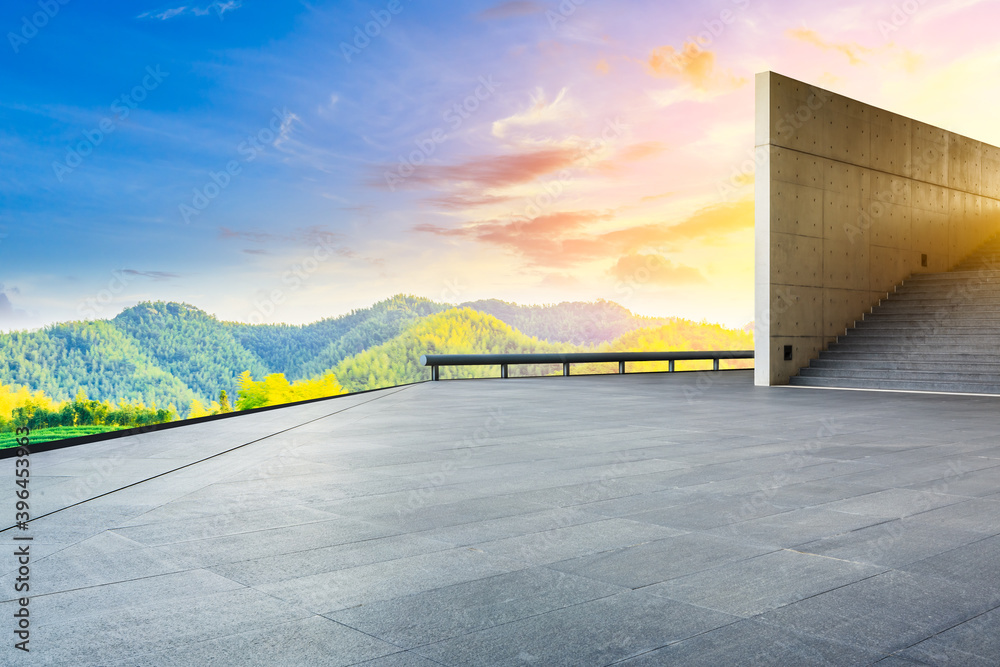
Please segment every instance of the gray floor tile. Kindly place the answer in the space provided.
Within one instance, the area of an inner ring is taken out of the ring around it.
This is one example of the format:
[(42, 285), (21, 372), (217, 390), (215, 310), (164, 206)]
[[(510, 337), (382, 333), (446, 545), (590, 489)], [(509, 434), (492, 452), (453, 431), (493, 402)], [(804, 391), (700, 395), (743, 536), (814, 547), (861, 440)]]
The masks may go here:
[(434, 662), (419, 655), (413, 652), (407, 651), (393, 654), (380, 658), (374, 660), (357, 663), (357, 667), (439, 667), (440, 663)]
[(621, 519), (609, 519), (598, 522), (554, 528), (541, 532), (477, 544), (476, 548), (492, 555), (513, 559), (534, 565), (540, 565), (636, 544), (653, 541), (680, 534), (684, 531)]
[(832, 502), (883, 490), (884, 487), (870, 484), (848, 484), (837, 478), (791, 484), (762, 490), (757, 492), (762, 500), (793, 509), (803, 508), (823, 505)]
[(550, 666), (604, 665), (640, 654), (735, 621), (735, 617), (634, 591), (624, 593), (466, 635), (416, 649), (421, 654), (446, 665), (461, 666), (487, 665), (492, 666), (535, 664)]
[(103, 615), (115, 610), (125, 610), (139, 603), (163, 603), (184, 604), (187, 599), (216, 593), (236, 591), (244, 587), (239, 583), (204, 570), (190, 570), (181, 572), (145, 577), (107, 584), (77, 588), (63, 592), (33, 595), (30, 602), (32, 618), (38, 625), (50, 625), (71, 624), (80, 618)]
[(171, 521), (161, 521), (153, 523), (137, 524), (134, 519), (131, 526), (117, 527), (114, 533), (140, 543), (152, 546), (251, 532), (294, 525), (298, 525), (334, 519), (334, 515), (304, 506), (291, 506), (280, 508), (261, 510), (227, 512), (221, 507), (211, 516)]
[(149, 604), (135, 604), (78, 618), (73, 624), (41, 622), (32, 634), (32, 640), (38, 648), (40, 657), (54, 664), (94, 665), (135, 658), (136, 654), (169, 652), (194, 643), (306, 618), (312, 615), (257, 591), (242, 589), (189, 597), (182, 604), (174, 600)]
[(1000, 465), (955, 475), (948, 475), (941, 479), (912, 485), (908, 488), (919, 490), (932, 490), (936, 492), (972, 497), (993, 495), (1000, 492)]
[(969, 585), (977, 584), (985, 591), (996, 593), (1000, 605), (1000, 535), (988, 538), (960, 546), (953, 549), (904, 566), (901, 569), (918, 574), (940, 577)]
[(790, 547), (884, 522), (890, 519), (883, 517), (852, 514), (816, 507), (801, 509), (727, 525), (707, 530), (709, 534), (755, 541), (759, 543)]
[(905, 648), (991, 609), (994, 597), (984, 593), (978, 585), (964, 585), (938, 578), (892, 570), (877, 576), (827, 592), (764, 614), (758, 618), (767, 624), (848, 644), (887, 655)]
[[(185, 563), (154, 548), (148, 548), (111, 533), (103, 533), (95, 537), (70, 546), (62, 550), (30, 563), (30, 591), (34, 596), (184, 571), (190, 569)], [(0, 578), (1, 599), (14, 599), (16, 595), (14, 584), (18, 575), (11, 573)]]
[(696, 500), (686, 504), (627, 515), (627, 519), (651, 523), (681, 530), (703, 530), (763, 517), (780, 514), (791, 510), (750, 494), (734, 496), (723, 496), (707, 499)]
[(557, 562), (550, 564), (551, 568), (630, 588), (638, 588), (768, 553), (773, 548), (743, 543), (733, 540), (696, 533), (688, 533), (643, 544)]
[(507, 538), (532, 534), (554, 529), (558, 527), (565, 527), (602, 521), (605, 517), (573, 508), (558, 508), (529, 514), (466, 523), (419, 532), (420, 536), (459, 546), (490, 542)]
[(899, 652), (898, 656), (929, 664), (950, 667), (959, 665), (973, 667), (988, 667), (996, 665), (1000, 659), (1000, 608), (995, 608), (987, 612)]
[(1000, 533), (1000, 500), (994, 500), (975, 498), (964, 502), (951, 505), (919, 514), (913, 517), (914, 520), (932, 526), (952, 528), (983, 533), (992, 535)]
[(271, 583), (257, 585), (256, 589), (318, 613), (328, 613), (357, 605), (395, 598), (423, 591), (518, 570), (526, 568), (525, 563), (493, 555), (471, 548), (459, 548), (307, 576)]
[(450, 544), (413, 535), (405, 534), (341, 544), (253, 559), (220, 564), (208, 568), (213, 572), (250, 586), (277, 582), (404, 558), (449, 550), (454, 547)]
[(164, 544), (156, 547), (160, 551), (194, 567), (205, 567), (286, 554), (389, 536), (399, 532), (389, 528), (347, 519), (338, 519), (223, 536)]
[(667, 581), (644, 589), (651, 594), (658, 595), (739, 616), (750, 617), (849, 584), (885, 571), (885, 568), (782, 550)]
[(820, 506), (823, 508), (843, 512), (870, 516), (900, 518), (905, 517), (965, 501), (965, 497), (911, 489), (889, 489), (833, 502)]
[(623, 588), (543, 568), (533, 568), (445, 587), (387, 601), (371, 603), (328, 614), (332, 619), (404, 648), (410, 648), (443, 640), (622, 592)]
[(795, 550), (829, 557), (897, 568), (953, 549), (958, 546), (983, 539), (982, 533), (924, 524), (911, 518), (894, 520), (827, 538), (798, 545)]
[(313, 616), (304, 619), (278, 624), (267, 628), (245, 632), (174, 647), (164, 652), (136, 656), (133, 663), (182, 667), (193, 665), (244, 665), (248, 667), (271, 667), (275, 665), (305, 665), (321, 667), (344, 667), (399, 652), (399, 648), (320, 616)]
[(721, 665), (728, 667), (757, 667), (761, 665), (786, 665), (798, 667), (834, 667), (867, 666), (879, 658), (881, 654), (811, 636), (797, 634), (747, 619), (731, 624), (619, 663), (623, 667), (650, 667), (660, 665), (683, 665), (687, 667), (717, 667)]

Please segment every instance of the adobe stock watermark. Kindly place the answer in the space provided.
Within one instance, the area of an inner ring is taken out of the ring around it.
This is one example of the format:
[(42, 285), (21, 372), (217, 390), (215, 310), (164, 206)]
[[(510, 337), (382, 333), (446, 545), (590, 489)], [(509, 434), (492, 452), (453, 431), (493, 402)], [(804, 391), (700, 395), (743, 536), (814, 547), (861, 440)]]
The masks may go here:
[(110, 104), (111, 115), (103, 117), (93, 129), (82, 131), (83, 139), (67, 148), (66, 157), (61, 161), (53, 161), (52, 166), (55, 176), (62, 183), (65, 177), (82, 164), (85, 158), (93, 153), (96, 148), (104, 142), (108, 135), (112, 134), (122, 122), (126, 120), (132, 111), (138, 108), (139, 104), (147, 98), (150, 92), (156, 89), (170, 73), (161, 70), (160, 65), (145, 67), (146, 74), (139, 84), (117, 98)]
[(531, 540), (523, 543), (518, 550), (517, 557), (523, 561), (533, 562), (540, 558), (545, 558), (565, 544), (564, 531), (580, 524), (568, 510), (594, 503), (621, 497), (623, 492), (617, 482), (628, 475), (633, 470), (638, 459), (630, 458), (626, 452), (616, 450), (614, 463), (607, 467), (594, 479), (583, 484), (566, 487), (571, 497), (551, 516), (551, 528), (533, 534)]
[[(777, 136), (771, 138), (770, 145), (785, 140), (816, 117), (813, 114), (834, 98), (821, 93), (812, 93), (803, 104), (799, 105), (795, 110), (790, 111), (780, 118), (776, 125)], [(746, 159), (733, 169), (728, 180), (718, 183), (717, 190), (721, 201), (730, 202), (740, 187), (747, 183), (755, 174), (756, 170), (765, 163), (768, 157), (768, 146), (759, 146), (746, 150)]]
[(355, 26), (353, 33), (353, 38), (350, 43), (343, 41), (338, 45), (347, 63), (351, 63), (353, 57), (358, 55), (371, 44), (372, 40), (382, 35), (383, 30), (389, 26), (395, 16), (403, 12), (404, 6), (401, 0), (390, 0), (383, 9), (369, 11), (373, 20)]
[(40, 10), (30, 15), (23, 16), (19, 32), (8, 32), (7, 38), (15, 54), (19, 53), (20, 49), (38, 34), (59, 12), (62, 6), (69, 4), (70, 0), (40, 0), (37, 4)]
[(747, 10), (750, 6), (750, 0), (731, 0), (731, 4), (735, 7), (735, 11), (729, 8), (724, 8), (713, 18), (702, 21), (701, 26), (705, 29), (685, 38), (683, 48), (675, 55), (676, 63), (683, 71), (692, 65), (694, 60), (700, 56), (705, 49), (709, 48), (727, 31), (728, 27), (734, 24), (738, 17), (738, 13)]
[[(721, 36), (729, 26), (736, 22), (738, 14), (734, 10), (727, 8), (721, 9), (716, 17), (702, 22), (704, 29), (688, 39), (689, 43), (696, 45), (696, 47), (707, 48), (712, 46), (717, 38)], [(731, 4), (740, 12), (745, 11), (750, 8), (751, 0), (729, 0)]]
[(458, 471), (461, 463), (466, 462), (473, 457), (477, 447), (481, 447), (487, 444), (493, 437), (496, 431), (509, 421), (501, 406), (493, 406), (488, 411), (488, 415), (481, 426), (473, 431), (471, 436), (467, 436), (460, 442), (453, 445), (451, 451), (453, 455), (451, 459), (443, 462), (439, 471), (431, 474), (427, 477), (428, 485), (411, 490), (407, 497), (406, 505), (396, 509), (397, 516), (403, 516), (412, 513), (425, 506), (437, 492), (439, 488), (445, 485)]
[(454, 278), (444, 281), (444, 287), (442, 288), (439, 301), (443, 303), (457, 303), (465, 292), (466, 288), (461, 285), (458, 278)]
[(108, 306), (113, 302), (115, 297), (123, 293), (130, 283), (134, 280), (137, 273), (126, 270), (113, 270), (111, 278), (105, 287), (92, 296), (84, 298), (78, 305), (77, 311), (80, 316), (87, 320), (91, 320), (96, 318), (105, 311)]
[[(769, 322), (774, 315), (786, 313), (798, 301), (798, 297), (792, 287), (782, 286), (775, 289), (775, 298), (770, 302), (766, 313), (757, 312), (755, 316), (753, 336), (755, 340), (761, 340), (764, 336), (765, 322)], [(701, 373), (696, 380), (694, 386), (684, 387), (683, 391), (686, 403), (691, 406), (696, 400), (704, 395), (721, 377), (715, 373)]]
[[(520, 231), (522, 227), (541, 215), (558, 201), (568, 186), (574, 182), (575, 178), (570, 170), (566, 168), (559, 171), (556, 177), (542, 183), (543, 192), (537, 194), (529, 198), (522, 214), (514, 217), (512, 223), (515, 231)], [(585, 167), (591, 165), (599, 156), (604, 149), (611, 145), (613, 140), (622, 136), (625, 127), (620, 118), (616, 117), (605, 121), (600, 137), (593, 139), (584, 146), (581, 156), (576, 160), (574, 167)]]
[(282, 274), (281, 280), (284, 287), (276, 288), (264, 293), (264, 297), (257, 297), (254, 301), (254, 310), (250, 313), (248, 320), (250, 324), (261, 324), (268, 320), (285, 301), (289, 292), (298, 291), (319, 270), (320, 266), (326, 262), (335, 255), (343, 256), (349, 252), (337, 244), (338, 237), (333, 234), (318, 234), (316, 243), (311, 253), (299, 262), (294, 264)]
[[(393, 192), (433, 156), (439, 145), (447, 141), (451, 135), (443, 128), (437, 127), (422, 138), (413, 141), (417, 148), (406, 155), (399, 155), (397, 168), (393, 171), (384, 171), (384, 178), (389, 190)], [(442, 115), (443, 120), (449, 125), (451, 132), (455, 132), (480, 108), (482, 103), (492, 98), (496, 90), (501, 84), (494, 82), (492, 75), (478, 77), (479, 83), (471, 94), (450, 106)]]
[(545, 16), (552, 30), (556, 30), (558, 26), (566, 22), (577, 10), (581, 6), (585, 4), (587, 0), (562, 0), (555, 10), (550, 9), (545, 11)]
[(904, 164), (903, 171), (911, 173), (911, 177), (898, 176), (892, 180), (888, 189), (873, 194), (868, 210), (860, 209), (855, 223), (844, 223), (843, 229), (848, 239), (852, 244), (879, 219), (886, 213), (889, 198), (903, 193), (906, 188), (906, 182), (914, 179), (914, 170), (918, 169), (922, 170), (926, 169), (935, 161), (942, 157), (942, 153), (934, 148), (927, 148), (916, 160), (912, 160)]
[(288, 131), (292, 122), (299, 118), (286, 108), (281, 111), (274, 107), (272, 117), (267, 126), (250, 135), (235, 148), (243, 160), (231, 159), (217, 172), (209, 170), (209, 177), (201, 187), (194, 188), (190, 203), (180, 203), (178, 211), (185, 224), (190, 224), (192, 217), (199, 215), (232, 183), (234, 177), (242, 173), (243, 165), (256, 159), (260, 153), (264, 151), (267, 145), (272, 145)]
[(883, 38), (888, 39), (892, 33), (894, 33), (906, 26), (926, 3), (926, 0), (905, 0), (901, 3), (892, 5), (892, 10), (888, 18), (879, 19), (876, 23), (876, 27)]
[(841, 434), (838, 422), (832, 418), (821, 418), (815, 438), (781, 455), (787, 467), (779, 469), (772, 474), (768, 484), (760, 483), (756, 492), (744, 499), (739, 509), (727, 513), (728, 529), (737, 535), (736, 524), (759, 516), (759, 511), (765, 508), (783, 487), (791, 482), (790, 473), (800, 471), (816, 462), (816, 453), (833, 437)]

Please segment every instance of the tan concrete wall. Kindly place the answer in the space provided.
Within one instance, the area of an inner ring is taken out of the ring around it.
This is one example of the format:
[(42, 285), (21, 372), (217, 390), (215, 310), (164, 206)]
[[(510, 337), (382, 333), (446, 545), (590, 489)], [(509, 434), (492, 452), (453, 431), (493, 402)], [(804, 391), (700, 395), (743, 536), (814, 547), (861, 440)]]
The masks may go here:
[[(755, 384), (762, 385), (783, 384), (912, 273), (947, 271), (1000, 228), (1000, 149), (769, 71), (756, 77), (756, 149), (759, 161), (755, 187), (756, 319)], [(792, 345), (792, 360), (784, 360), (784, 346)], [(920, 265), (925, 254), (928, 266)]]

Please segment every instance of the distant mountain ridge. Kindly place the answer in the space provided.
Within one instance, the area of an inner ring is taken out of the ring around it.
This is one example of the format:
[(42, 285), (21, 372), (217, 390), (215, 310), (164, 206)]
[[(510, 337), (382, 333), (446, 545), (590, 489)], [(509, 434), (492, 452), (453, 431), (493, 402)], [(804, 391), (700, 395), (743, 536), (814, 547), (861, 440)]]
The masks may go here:
[[(176, 406), (183, 414), (195, 399), (204, 403), (217, 399), (223, 389), (232, 397), (237, 389), (237, 378), (247, 370), (255, 378), (282, 372), (291, 381), (318, 377), (331, 368), (344, 388), (353, 392), (426, 378), (428, 369), (419, 366), (419, 356), (427, 352), (565, 351), (614, 346), (617, 339), (640, 330), (689, 325), (681, 339), (690, 339), (698, 327), (715, 326), (718, 331), (698, 345), (724, 345), (717, 325), (699, 325), (675, 318), (646, 318), (610, 301), (569, 302), (544, 306), (523, 306), (494, 299), (468, 302), (458, 307), (402, 294), (338, 317), (327, 318), (306, 325), (262, 324), (258, 325), (222, 321), (189, 303), (145, 302), (124, 310), (111, 320), (60, 323), (37, 331), (0, 334), (0, 383), (40, 390), (58, 401), (73, 398), (82, 389), (92, 399)], [(462, 378), (493, 373), (494, 368), (451, 369), (446, 373)]]

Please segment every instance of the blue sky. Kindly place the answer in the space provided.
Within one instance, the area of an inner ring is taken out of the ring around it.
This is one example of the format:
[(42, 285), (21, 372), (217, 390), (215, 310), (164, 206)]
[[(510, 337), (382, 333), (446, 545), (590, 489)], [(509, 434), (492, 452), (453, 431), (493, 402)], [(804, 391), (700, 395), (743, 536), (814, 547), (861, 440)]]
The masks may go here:
[(752, 320), (752, 173), (741, 173), (753, 140), (753, 74), (770, 68), (991, 142), (994, 96), (975, 82), (996, 79), (1000, 54), (993, 35), (996, 2), (913, 2), (913, 11), (893, 18), (895, 4), (734, 1), (703, 3), (578, 0), (558, 2), (301, 2), (87, 3), (77, 0), (6, 3), (0, 12), (5, 44), (0, 45), (0, 329), (35, 327), (70, 319), (112, 317), (123, 308), (146, 299), (184, 300), (228, 320), (302, 323), (346, 312), (400, 292), (451, 302), (493, 297), (527, 303), (611, 298), (642, 314), (704, 318), (737, 326)]

